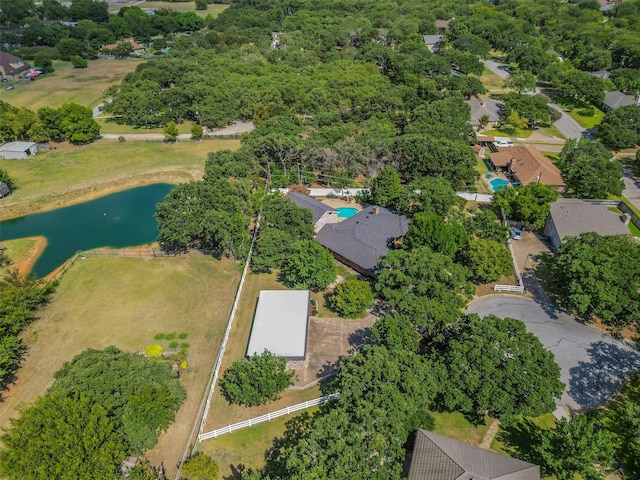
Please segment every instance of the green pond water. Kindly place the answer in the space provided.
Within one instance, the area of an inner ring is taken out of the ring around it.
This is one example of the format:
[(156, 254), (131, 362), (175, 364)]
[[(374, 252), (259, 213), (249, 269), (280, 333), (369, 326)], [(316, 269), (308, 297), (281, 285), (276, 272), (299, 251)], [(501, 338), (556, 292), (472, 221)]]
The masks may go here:
[(99, 247), (121, 248), (146, 244), (157, 240), (158, 228), (154, 215), (157, 203), (161, 201), (173, 186), (168, 184), (157, 184), (148, 186), (135, 188), (77, 205), (0, 222), (0, 241), (41, 235), (47, 239), (47, 246), (35, 264), (32, 272), (39, 276), (44, 276), (56, 269), (77, 252)]

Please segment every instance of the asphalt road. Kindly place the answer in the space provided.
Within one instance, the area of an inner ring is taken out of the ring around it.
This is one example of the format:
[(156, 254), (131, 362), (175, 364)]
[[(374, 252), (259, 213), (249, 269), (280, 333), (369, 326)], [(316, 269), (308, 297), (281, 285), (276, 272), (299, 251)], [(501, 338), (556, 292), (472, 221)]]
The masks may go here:
[(506, 69), (506, 67), (500, 63), (492, 60), (484, 60), (483, 63), (485, 66), (487, 68), (500, 77), (500, 78), (505, 79), (508, 77), (509, 73)]
[(553, 102), (548, 104), (557, 111), (561, 113), (562, 117), (553, 124), (567, 139), (574, 139), (578, 140), (582, 138), (586, 138), (590, 140), (593, 140), (589, 132), (585, 129), (559, 106)]
[(632, 203), (636, 208), (640, 209), (640, 179), (633, 176), (630, 172), (625, 169), (623, 172), (623, 179), (625, 186), (622, 195)]
[(480, 299), (470, 305), (466, 312), (484, 316), (488, 314), (519, 319), (525, 323), (527, 330), (537, 336), (545, 347), (554, 353), (556, 361), (561, 369), (561, 379), (566, 385), (563, 395), (556, 403), (559, 408), (586, 409), (603, 404), (617, 391), (621, 380), (634, 370), (640, 367), (640, 353), (628, 344), (617, 340), (577, 321), (569, 315), (558, 311), (551, 306), (541, 304), (531, 299), (512, 295), (491, 295)]

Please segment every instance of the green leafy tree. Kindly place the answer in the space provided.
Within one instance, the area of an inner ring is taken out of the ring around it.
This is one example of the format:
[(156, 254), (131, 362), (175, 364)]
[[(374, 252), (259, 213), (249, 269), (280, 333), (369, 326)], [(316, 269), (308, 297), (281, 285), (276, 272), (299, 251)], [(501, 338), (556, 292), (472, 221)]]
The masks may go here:
[(446, 179), (439, 177), (426, 177), (414, 181), (410, 183), (409, 188), (411, 192), (409, 196), (410, 209), (414, 214), (421, 213), (435, 214), (441, 217), (446, 217), (454, 207), (462, 208), (465, 204), (465, 200), (459, 197)]
[(513, 266), (509, 251), (504, 244), (490, 239), (475, 238), (470, 240), (463, 253), (464, 261), (471, 271), (474, 279), (482, 283), (490, 282), (499, 280), (501, 276), (512, 274)]
[(91, 109), (75, 103), (68, 103), (62, 105), (59, 110), (59, 114), (61, 119), (60, 128), (66, 140), (75, 144), (83, 144), (93, 141), (100, 132), (100, 127), (93, 118), (93, 114)]
[(406, 190), (401, 184), (400, 176), (395, 168), (391, 167), (385, 167), (379, 174), (370, 180), (369, 200), (373, 203), (398, 212), (406, 212), (408, 208), (407, 199), (407, 194)]
[(472, 215), (465, 217), (463, 224), (469, 236), (496, 241), (497, 243), (505, 244), (508, 237), (509, 228), (500, 221), (494, 212), (490, 209), (483, 209), (483, 210), (472, 212)]
[(573, 415), (570, 420), (563, 418), (558, 421), (555, 429), (538, 429), (527, 448), (532, 452), (527, 455), (531, 461), (540, 464), (544, 475), (554, 475), (560, 480), (574, 480), (576, 473), (586, 480), (599, 480), (611, 473), (614, 462), (615, 445), (611, 433), (595, 425), (595, 419), (587, 415)]
[(0, 268), (3, 268), (12, 264), (13, 262), (12, 260), (6, 252), (5, 250), (0, 250)]
[(536, 416), (553, 411), (555, 407), (554, 398), (559, 398), (564, 388), (560, 378), (560, 370), (554, 359), (553, 353), (546, 350), (537, 338), (526, 330), (523, 322), (509, 318), (502, 319), (492, 315), (480, 319), (477, 315), (468, 315), (446, 334), (434, 337), (429, 344), (428, 359), (445, 370), (443, 385), (437, 400), (438, 408), (448, 411), (459, 411), (478, 421), (486, 412), (508, 423), (519, 415)]
[(266, 350), (262, 353), (255, 355), (248, 359), (237, 360), (225, 371), (220, 381), (221, 392), (229, 403), (250, 406), (262, 405), (270, 401), (274, 401), (280, 398), (280, 393), (292, 384), (295, 372), (286, 370), (286, 358), (278, 357)]
[(74, 68), (87, 68), (88, 66), (88, 61), (84, 58), (79, 55), (73, 55), (71, 58), (71, 62)]
[(185, 480), (217, 480), (219, 477), (219, 468), (216, 462), (211, 458), (201, 452), (198, 452), (187, 460), (183, 466), (182, 465), (181, 473)]
[(558, 164), (563, 173), (568, 187), (577, 198), (605, 198), (609, 195), (621, 195), (624, 185), (621, 179), (622, 167), (619, 163), (610, 161), (611, 154), (602, 144), (583, 139), (578, 142), (569, 139), (565, 144), (560, 154)]
[(331, 310), (337, 313), (344, 318), (358, 318), (364, 315), (367, 309), (373, 305), (374, 299), (374, 295), (368, 282), (355, 279), (348, 279), (338, 284), (330, 295), (328, 303)]
[(170, 142), (176, 142), (179, 134), (179, 131), (177, 126), (175, 122), (172, 121), (167, 123), (163, 130), (165, 141)]
[(420, 345), (420, 336), (416, 330), (409, 316), (397, 314), (389, 314), (379, 318), (374, 324), (371, 329), (371, 336), (374, 344), (387, 347), (390, 351), (399, 350), (404, 350), (414, 352), (418, 352)]
[(0, 471), (5, 478), (12, 479), (39, 480), (47, 478), (65, 479), (69, 480), (81, 478), (116, 478), (118, 467), (126, 455), (125, 445), (117, 421), (110, 417), (106, 409), (99, 404), (92, 402), (90, 398), (84, 394), (71, 398), (61, 394), (42, 396), (33, 405), (22, 409), (19, 418), (11, 420), (11, 426), (1, 437), (4, 447), (0, 452)]
[(13, 191), (17, 189), (17, 185), (13, 179), (9, 174), (6, 169), (2, 168), (0, 168), (0, 182), (7, 184), (7, 185), (11, 191)]
[(195, 3), (196, 10), (204, 10), (206, 11), (208, 7), (208, 4), (206, 0), (196, 0)]
[(600, 318), (607, 324), (620, 327), (635, 323), (640, 325), (640, 246), (629, 237), (619, 236), (601, 236), (595, 233), (586, 233), (578, 237), (569, 238), (561, 245), (551, 267), (552, 280), (557, 289), (560, 301), (574, 313), (589, 318), (596, 316)]
[(38, 69), (44, 73), (50, 73), (54, 71), (51, 55), (45, 51), (41, 51), (36, 54), (34, 61), (34, 66)]
[(507, 78), (504, 85), (506, 88), (510, 88), (521, 94), (529, 90), (534, 90), (536, 85), (536, 80), (534, 75), (530, 72), (517, 69), (511, 72)]
[(503, 208), (506, 216), (512, 219), (523, 222), (527, 225), (534, 229), (540, 229), (544, 226), (550, 211), (550, 204), (557, 199), (558, 194), (549, 187), (540, 183), (535, 182), (528, 185), (519, 187), (510, 187), (501, 189), (493, 195), (493, 203), (498, 206)]
[(464, 266), (454, 263), (449, 256), (439, 253), (434, 253), (429, 247), (421, 247), (410, 250), (394, 250), (378, 261), (378, 272), (374, 289), (379, 297), (388, 302), (389, 306), (398, 313), (410, 315), (420, 331), (425, 334), (432, 334), (458, 322), (461, 315), (461, 309), (465, 306), (467, 295), (471, 295), (474, 289), (468, 280), (469, 272)]
[(427, 246), (435, 252), (441, 253), (450, 257), (453, 257), (466, 241), (467, 237), (464, 227), (459, 223), (452, 221), (447, 222), (441, 217), (431, 214), (418, 213), (413, 218), (409, 225), (407, 233), (403, 240), (402, 247), (409, 250), (423, 246)]
[(191, 128), (191, 133), (192, 139), (200, 140), (203, 136), (204, 130), (202, 126), (198, 124), (193, 124)]
[(324, 289), (327, 285), (336, 280), (336, 268), (334, 259), (331, 253), (324, 247), (312, 240), (300, 240), (293, 245), (291, 253), (285, 260), (282, 266), (281, 272), (281, 276), (284, 282), (294, 288), (307, 288), (317, 291)]
[(640, 145), (640, 109), (635, 105), (629, 105), (610, 110), (605, 116), (598, 127), (597, 135), (601, 140), (605, 146), (614, 150), (619, 150), (625, 148), (632, 148), (637, 145)]

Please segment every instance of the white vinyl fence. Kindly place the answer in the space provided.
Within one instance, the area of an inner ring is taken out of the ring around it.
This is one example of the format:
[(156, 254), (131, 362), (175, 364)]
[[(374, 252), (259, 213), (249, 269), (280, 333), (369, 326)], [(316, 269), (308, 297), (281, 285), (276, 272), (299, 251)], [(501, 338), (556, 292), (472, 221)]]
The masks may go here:
[(215, 438), (221, 435), (231, 433), (234, 431), (268, 421), (286, 415), (331, 401), (336, 399), (340, 396), (340, 392), (325, 396), (312, 400), (311, 400), (292, 406), (287, 407), (277, 411), (268, 413), (264, 415), (223, 427), (219, 429), (200, 434), (198, 437), (199, 441)]

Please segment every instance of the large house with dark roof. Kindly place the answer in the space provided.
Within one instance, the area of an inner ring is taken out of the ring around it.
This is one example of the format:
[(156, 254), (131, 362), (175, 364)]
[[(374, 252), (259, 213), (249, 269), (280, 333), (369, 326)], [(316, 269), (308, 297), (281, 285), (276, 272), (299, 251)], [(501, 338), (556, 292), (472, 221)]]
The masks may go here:
[(502, 171), (511, 179), (514, 184), (527, 185), (537, 182), (548, 186), (558, 191), (563, 192), (566, 186), (559, 169), (546, 157), (541, 154), (535, 146), (512, 146), (498, 149), (498, 151), (490, 154), (490, 158), (491, 162), (496, 169)]
[(477, 447), (425, 430), (418, 430), (414, 447), (408, 478), (410, 480), (532, 480), (540, 480), (541, 476), (539, 466), (520, 460)]
[(631, 217), (609, 210), (610, 205), (603, 205), (578, 199), (566, 198), (555, 201), (551, 204), (550, 213), (545, 224), (544, 233), (554, 248), (558, 248), (567, 237), (575, 237), (588, 232), (593, 232), (603, 235), (621, 235), (630, 234), (629, 225)]
[(25, 73), (29, 72), (30, 68), (31, 68), (29, 64), (13, 54), (6, 52), (0, 52), (0, 78), (12, 81), (18, 78)]
[(312, 213), (314, 228), (316, 234), (326, 223), (334, 223), (338, 222), (338, 216), (339, 212), (335, 209), (307, 195), (298, 193), (288, 193), (287, 198), (300, 207), (309, 209)]
[(394, 244), (400, 242), (407, 232), (409, 221), (405, 216), (399, 215), (379, 206), (371, 206), (364, 209), (355, 215), (339, 223), (326, 224), (317, 234), (316, 241), (330, 250), (338, 260), (364, 275), (375, 276), (375, 269), (379, 258), (387, 253)]
[[(501, 102), (488, 98), (478, 98), (474, 99), (468, 100), (466, 102), (471, 108), (471, 125), (476, 128), (481, 127), (491, 127), (497, 124), (501, 121), (504, 106)], [(483, 125), (483, 120), (486, 120), (486, 124)]]

